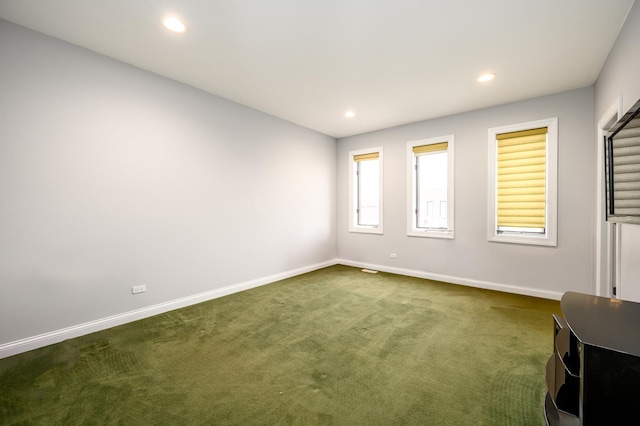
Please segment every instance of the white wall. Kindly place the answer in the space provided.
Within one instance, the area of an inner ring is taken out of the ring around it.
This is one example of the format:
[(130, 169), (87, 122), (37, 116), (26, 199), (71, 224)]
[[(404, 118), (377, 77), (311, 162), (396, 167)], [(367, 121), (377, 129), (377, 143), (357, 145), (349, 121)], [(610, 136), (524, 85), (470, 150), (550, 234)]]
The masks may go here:
[[(336, 258), (335, 211), (335, 143), (334, 139), (2, 20), (0, 24), (0, 346), (46, 333), (243, 283), (251, 284), (330, 263)], [(145, 283), (148, 292), (133, 296), (131, 286)]]
[[(640, 95), (640, 4), (636, 3), (594, 87), (418, 123), (338, 140), (338, 149), (333, 139), (192, 88), (0, 20), (0, 349), (28, 348), (33, 337), (121, 315), (180, 300), (254, 284), (330, 263), (336, 256), (351, 264), (546, 297), (557, 297), (566, 290), (592, 292), (594, 284), (595, 204), (595, 123), (620, 94), (626, 111)], [(487, 129), (492, 127), (559, 116), (559, 220), (557, 248), (487, 242)], [(456, 238), (452, 240), (406, 237), (406, 141), (454, 133), (456, 140)], [(384, 146), (385, 234), (379, 235), (348, 233), (348, 150)], [(147, 284), (148, 292), (131, 296), (131, 285)], [(640, 244), (627, 250), (627, 259), (640, 251)]]
[(623, 110), (627, 111), (640, 97), (640, 1), (634, 3), (616, 41), (609, 54), (595, 85), (595, 115), (596, 119), (600, 118), (619, 95), (623, 97)]
[[(350, 264), (440, 279), (464, 284), (553, 298), (568, 290), (591, 292), (593, 287), (594, 196), (593, 187), (595, 180), (594, 160), (593, 87), (582, 89), (501, 106), (412, 124), (338, 140), (338, 257)], [(558, 223), (558, 247), (546, 247), (487, 242), (487, 141), (489, 128), (543, 119), (552, 117), (559, 118)], [(406, 237), (406, 142), (448, 134), (455, 135), (455, 240)], [(348, 233), (348, 151), (382, 145), (384, 149), (384, 235)], [(390, 259), (390, 253), (397, 253), (397, 259)]]
[[(635, 2), (619, 35), (606, 61), (595, 85), (595, 121), (600, 120), (610, 106), (622, 98), (622, 113), (626, 112), (640, 97), (640, 2)], [(619, 261), (618, 278), (619, 289), (618, 296), (624, 299), (640, 301), (640, 226), (636, 225), (622, 224), (619, 235), (619, 260), (614, 259), (613, 262)], [(598, 243), (602, 245), (603, 253), (606, 249), (606, 237), (604, 233)]]

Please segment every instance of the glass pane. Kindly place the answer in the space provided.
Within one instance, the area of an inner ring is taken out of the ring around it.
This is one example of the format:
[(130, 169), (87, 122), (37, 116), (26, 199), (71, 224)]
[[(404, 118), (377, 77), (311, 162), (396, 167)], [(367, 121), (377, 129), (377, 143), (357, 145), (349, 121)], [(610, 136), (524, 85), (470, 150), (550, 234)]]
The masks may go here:
[(417, 156), (417, 169), (416, 173), (417, 185), (417, 228), (430, 228), (447, 229), (447, 183), (448, 179), (447, 166), (447, 152), (437, 152)]
[(358, 225), (367, 226), (379, 226), (379, 220), (379, 160), (358, 161), (359, 171), (359, 188), (358, 195), (359, 201), (358, 205), (359, 211), (357, 222)]

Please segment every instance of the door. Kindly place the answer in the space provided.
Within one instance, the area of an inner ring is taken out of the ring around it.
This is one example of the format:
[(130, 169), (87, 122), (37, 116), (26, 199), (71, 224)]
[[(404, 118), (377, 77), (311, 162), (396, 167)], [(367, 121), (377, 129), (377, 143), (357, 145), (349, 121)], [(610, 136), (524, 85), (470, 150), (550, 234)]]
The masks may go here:
[(620, 230), (618, 235), (620, 239), (618, 246), (619, 247), (618, 280), (618, 297), (621, 299), (640, 302), (640, 225), (628, 224), (619, 224)]
[(596, 273), (595, 294), (607, 297), (614, 297), (626, 300), (640, 302), (640, 225), (628, 224), (615, 224), (606, 222), (604, 180), (603, 138), (607, 130), (612, 127), (623, 114), (623, 106), (621, 95), (609, 108), (598, 123), (598, 136), (596, 145), (597, 153), (597, 175), (598, 185), (596, 201), (597, 205), (596, 232)]

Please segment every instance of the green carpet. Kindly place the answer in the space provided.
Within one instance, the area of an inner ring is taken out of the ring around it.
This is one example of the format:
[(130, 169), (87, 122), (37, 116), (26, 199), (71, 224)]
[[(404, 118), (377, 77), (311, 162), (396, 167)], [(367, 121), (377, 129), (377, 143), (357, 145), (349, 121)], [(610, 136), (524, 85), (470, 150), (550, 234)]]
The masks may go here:
[(121, 425), (487, 425), (543, 425), (544, 365), (552, 350), (553, 327), (551, 313), (560, 311), (559, 302), (382, 273), (370, 275), (352, 267), (335, 266), (0, 360), (0, 424)]

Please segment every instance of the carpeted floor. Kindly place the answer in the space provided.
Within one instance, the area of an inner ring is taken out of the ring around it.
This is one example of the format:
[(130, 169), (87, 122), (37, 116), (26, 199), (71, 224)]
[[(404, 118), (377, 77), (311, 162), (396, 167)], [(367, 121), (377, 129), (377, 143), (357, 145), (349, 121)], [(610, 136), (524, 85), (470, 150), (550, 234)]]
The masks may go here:
[(423, 425), (543, 425), (544, 366), (552, 350), (553, 328), (551, 314), (560, 311), (559, 302), (382, 273), (368, 274), (344, 265), (328, 268), (0, 360), (0, 424), (81, 425)]

